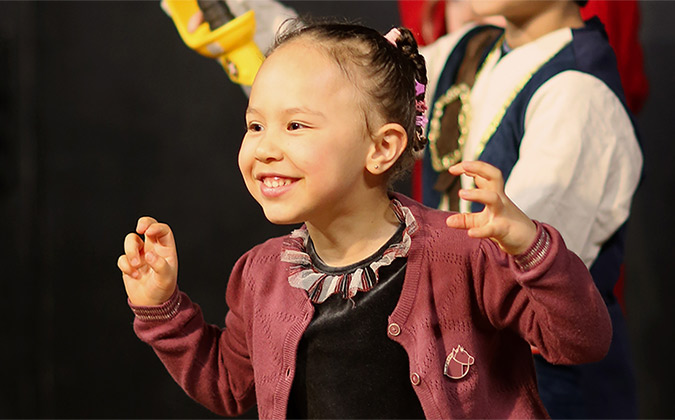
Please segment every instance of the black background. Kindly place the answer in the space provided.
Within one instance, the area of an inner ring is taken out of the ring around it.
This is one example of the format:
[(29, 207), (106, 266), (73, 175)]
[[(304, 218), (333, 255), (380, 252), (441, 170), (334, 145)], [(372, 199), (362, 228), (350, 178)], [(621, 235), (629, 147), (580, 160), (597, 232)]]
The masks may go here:
[[(219, 66), (188, 49), (156, 1), (45, 1), (37, 2), (0, 2), (0, 286), (0, 314), (3, 326), (0, 341), (0, 418), (203, 418), (215, 416), (190, 400), (169, 376), (151, 350), (133, 335), (131, 314), (116, 263), (124, 238), (140, 215), (152, 215), (171, 224), (179, 244), (181, 288), (202, 305), (207, 321), (221, 325), (226, 312), (224, 297), (227, 276), (235, 260), (250, 247), (271, 236), (286, 233), (290, 228), (271, 225), (245, 190), (235, 158), (244, 129), (245, 94), (227, 79)], [(668, 278), (674, 272), (673, 163), (675, 44), (675, 2), (644, 1), (642, 35), (651, 95), (639, 118), (645, 157), (645, 176), (634, 203), (628, 242), (626, 300), (640, 395), (641, 417), (675, 417), (672, 399), (673, 352), (673, 282)], [(362, 22), (384, 31), (399, 21), (395, 1), (287, 1), (299, 11), (323, 15), (361, 17)]]

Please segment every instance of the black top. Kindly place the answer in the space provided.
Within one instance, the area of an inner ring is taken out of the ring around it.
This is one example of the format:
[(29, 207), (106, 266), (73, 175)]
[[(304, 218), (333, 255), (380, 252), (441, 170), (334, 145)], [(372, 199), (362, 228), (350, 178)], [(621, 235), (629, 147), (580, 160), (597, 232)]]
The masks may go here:
[[(294, 382), (290, 393), (287, 418), (424, 418), (423, 411), (409, 379), (409, 364), (407, 355), (402, 347), (387, 337), (388, 316), (393, 312), (401, 293), (407, 262), (407, 258), (397, 258), (391, 265), (380, 267), (378, 283), (368, 292), (359, 292), (351, 299), (344, 299), (338, 293), (328, 297), (323, 303), (315, 304), (315, 314), (299, 344)], [(360, 268), (364, 269), (380, 258), (389, 246), (401, 241), (404, 224), (386, 244), (370, 257), (358, 263), (345, 267), (336, 268), (327, 266), (317, 255), (310, 240), (306, 249), (315, 267), (324, 273), (337, 274), (348, 273)]]

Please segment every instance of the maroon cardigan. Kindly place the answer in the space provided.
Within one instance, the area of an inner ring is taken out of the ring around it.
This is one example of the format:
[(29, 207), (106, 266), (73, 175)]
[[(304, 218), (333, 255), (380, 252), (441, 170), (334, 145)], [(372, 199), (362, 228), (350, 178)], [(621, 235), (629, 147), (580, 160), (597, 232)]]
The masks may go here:
[[(420, 228), (413, 235), (401, 297), (382, 332), (403, 346), (408, 355), (410, 378), (427, 418), (540, 418), (548, 416), (538, 396), (530, 346), (535, 345), (546, 359), (555, 364), (573, 364), (597, 361), (605, 355), (611, 341), (611, 325), (605, 306), (583, 262), (565, 247), (561, 236), (550, 226), (537, 223), (539, 231), (546, 229), (552, 240), (550, 250), (539, 264), (525, 272), (519, 270), (514, 258), (502, 252), (492, 241), (469, 238), (464, 231), (447, 228), (445, 221), (447, 213), (429, 209), (401, 195), (395, 196), (412, 211)], [(228, 283), (226, 297), (229, 308), (224, 329), (205, 323), (199, 307), (180, 291), (160, 307), (131, 307), (137, 315), (133, 326), (140, 339), (151, 345), (177, 383), (194, 399), (216, 413), (231, 416), (241, 414), (257, 403), (260, 418), (284, 418), (293, 377), (298, 343), (313, 314), (313, 306), (304, 290), (291, 287), (288, 282), (287, 264), (279, 261), (284, 238), (274, 238), (250, 250), (236, 263)], [(443, 375), (447, 360), (449, 376)]]

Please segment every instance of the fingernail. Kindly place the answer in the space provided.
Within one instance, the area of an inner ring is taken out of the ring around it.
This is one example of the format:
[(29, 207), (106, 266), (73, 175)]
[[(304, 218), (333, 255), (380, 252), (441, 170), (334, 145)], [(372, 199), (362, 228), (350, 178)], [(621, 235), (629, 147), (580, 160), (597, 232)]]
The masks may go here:
[(133, 273), (131, 274), (133, 278), (138, 278), (139, 276), (139, 272), (137, 271), (133, 271), (135, 272), (131, 272)]
[(154, 253), (148, 252), (145, 257), (148, 262), (153, 262), (155, 260), (155, 256)]
[(132, 265), (134, 266), (138, 266), (140, 263), (140, 261), (138, 257), (136, 257), (132, 259)]

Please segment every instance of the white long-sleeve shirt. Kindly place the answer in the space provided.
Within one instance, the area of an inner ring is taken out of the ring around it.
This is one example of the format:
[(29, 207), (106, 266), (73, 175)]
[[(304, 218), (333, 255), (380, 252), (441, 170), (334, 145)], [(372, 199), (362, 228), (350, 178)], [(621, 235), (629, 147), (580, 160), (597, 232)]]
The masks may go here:
[[(642, 167), (642, 155), (631, 120), (619, 99), (603, 81), (590, 74), (577, 71), (563, 71), (545, 82), (532, 97), (526, 109), (524, 134), (519, 149), (519, 157), (505, 184), (506, 194), (530, 217), (553, 225), (560, 231), (569, 248), (581, 257), (589, 268), (594, 261), (602, 245), (626, 220), (630, 211), (631, 201), (638, 184)], [(529, 74), (571, 41), (573, 34), (570, 29), (560, 29), (513, 50), (503, 57), (497, 54), (487, 59), (475, 82), (470, 98), (472, 117), (463, 153), (464, 160), (476, 160), (481, 152), (480, 141), (518, 84)], [(455, 33), (446, 36), (421, 50), (426, 59), (429, 76), (428, 101), (434, 93), (437, 81), (451, 51), (464, 34), (474, 26), (470, 25)], [(462, 188), (473, 188), (472, 178), (462, 176)], [(469, 211), (470, 203), (460, 202), (461, 211)]]

